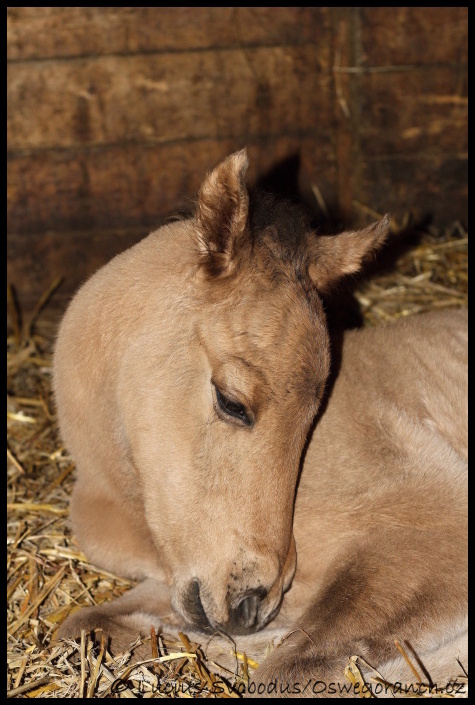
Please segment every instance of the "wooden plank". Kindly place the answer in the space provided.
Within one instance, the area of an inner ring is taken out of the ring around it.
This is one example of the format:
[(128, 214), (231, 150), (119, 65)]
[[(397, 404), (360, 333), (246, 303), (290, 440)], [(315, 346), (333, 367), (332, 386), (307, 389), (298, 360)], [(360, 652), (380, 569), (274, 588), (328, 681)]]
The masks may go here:
[(254, 181), (278, 163), (295, 155), (300, 156), (300, 180), (309, 193), (312, 181), (317, 182), (329, 204), (334, 204), (336, 196), (333, 189), (336, 177), (336, 169), (331, 134), (322, 130), (319, 134), (306, 137), (283, 136), (248, 139), (203, 140), (152, 145), (115, 145), (85, 151), (81, 150), (50, 151), (11, 155), (8, 162), (7, 199), (8, 232), (38, 232), (58, 229), (73, 230), (136, 226), (154, 226), (163, 215), (171, 212), (178, 202), (195, 195), (206, 172), (230, 153), (248, 145), (251, 164), (249, 178)]
[(422, 153), (430, 155), (466, 155), (468, 148), (468, 104), (467, 87), (468, 79), (466, 71), (456, 67), (441, 66), (386, 74), (380, 73), (351, 77), (358, 84), (360, 100), (359, 111), (363, 117), (360, 126), (361, 153), (366, 158), (380, 155), (403, 154), (412, 155)]
[(354, 186), (358, 179), (359, 156), (356, 138), (358, 134), (358, 112), (353, 109), (361, 98), (353, 93), (357, 87), (353, 76), (344, 70), (339, 70), (355, 64), (357, 48), (353, 39), (355, 35), (358, 15), (355, 8), (335, 8), (335, 29), (332, 49), (333, 55), (334, 82), (333, 87), (334, 125), (334, 136), (336, 148), (338, 168), (338, 197), (339, 209), (343, 220), (347, 222), (351, 220), (353, 210)]
[[(467, 67), (458, 43), (466, 41), (466, 13), (464, 8), (339, 8), (336, 16), (334, 74), (335, 78), (335, 118), (339, 181), (339, 200), (345, 220), (355, 220), (359, 217), (353, 201), (359, 201), (380, 212), (390, 211), (400, 217), (410, 208), (430, 215), (436, 223), (443, 226), (455, 219), (467, 220), (467, 145), (468, 123), (467, 98)], [(436, 47), (439, 35), (448, 39), (444, 50)], [(450, 193), (450, 207), (443, 196)], [(425, 25), (426, 13), (432, 17)]]
[(356, 189), (355, 198), (362, 203), (381, 213), (390, 212), (400, 223), (405, 213), (412, 212), (416, 221), (428, 220), (441, 228), (457, 220), (466, 226), (468, 222), (468, 159), (450, 156), (406, 155), (376, 158), (363, 162), (361, 168), (361, 177)]
[(160, 142), (182, 139), (292, 133), (315, 129), (317, 123), (331, 125), (331, 79), (329, 71), (329, 51), (312, 44), (300, 47), (277, 47), (237, 50), (125, 57), (105, 57), (68, 61), (21, 63), (8, 66), (7, 138), (9, 151), (85, 145), (99, 145), (133, 141)]
[(372, 67), (408, 65), (447, 64), (466, 64), (468, 59), (468, 7), (367, 7), (358, 9), (360, 16), (360, 43), (361, 49), (360, 66)]
[(140, 53), (264, 45), (301, 44), (307, 42), (320, 42), (327, 31), (331, 9), (310, 7), (176, 7), (9, 7), (7, 13), (7, 56), (9, 60), (16, 60)]

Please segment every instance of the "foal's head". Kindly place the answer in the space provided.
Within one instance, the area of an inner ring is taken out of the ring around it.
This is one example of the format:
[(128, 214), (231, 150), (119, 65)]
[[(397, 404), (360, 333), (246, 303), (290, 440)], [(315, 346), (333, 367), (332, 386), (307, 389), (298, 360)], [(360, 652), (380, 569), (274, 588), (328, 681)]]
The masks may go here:
[(296, 551), (292, 533), (293, 506), (300, 460), (307, 434), (318, 409), (330, 367), (329, 341), (320, 293), (327, 291), (344, 275), (358, 271), (363, 259), (384, 242), (390, 220), (386, 217), (364, 229), (333, 236), (316, 236), (297, 207), (263, 196), (251, 199), (244, 181), (248, 162), (245, 150), (232, 155), (208, 175), (200, 189), (195, 216), (186, 223), (194, 243), (194, 270), (186, 308), (191, 325), (184, 368), (173, 377), (174, 427), (169, 427), (182, 458), (175, 466), (177, 475), (164, 481), (161, 501), (166, 515), (165, 525), (175, 524), (170, 538), (161, 545), (174, 583), (174, 607), (190, 622), (204, 628), (220, 628), (235, 634), (258, 630), (277, 613), (284, 591), (290, 587), (296, 564)]

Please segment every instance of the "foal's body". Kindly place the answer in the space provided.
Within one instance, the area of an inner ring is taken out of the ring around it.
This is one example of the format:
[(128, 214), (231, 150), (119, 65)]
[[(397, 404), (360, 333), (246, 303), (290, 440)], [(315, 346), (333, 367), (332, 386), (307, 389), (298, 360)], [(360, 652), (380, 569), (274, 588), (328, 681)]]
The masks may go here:
[[(267, 224), (257, 208), (251, 215), (243, 179), (247, 162), (243, 152), (232, 156), (210, 175), (200, 191), (196, 218), (164, 227), (110, 263), (86, 283), (72, 303), (61, 326), (55, 354), (54, 378), (61, 432), (79, 468), (71, 505), (73, 529), (89, 558), (108, 569), (142, 581), (120, 600), (70, 615), (59, 635), (75, 636), (83, 629), (102, 628), (111, 638), (112, 650), (127, 647), (139, 633), (149, 635), (150, 625), (233, 634), (252, 656), (274, 638), (290, 634), (254, 674), (260, 682), (342, 681), (346, 659), (354, 653), (406, 680), (412, 676), (393, 663), (394, 639), (409, 640), (438, 682), (458, 674), (457, 657), (464, 659), (466, 597), (467, 341), (465, 312), (450, 311), (413, 317), (391, 326), (347, 333), (341, 353), (334, 349), (333, 373), (329, 379), (329, 343), (319, 294), (343, 274), (357, 270), (363, 257), (384, 240), (387, 219), (361, 231), (318, 240), (295, 225)], [(324, 402), (307, 446), (305, 441), (322, 398)]]
[(318, 421), (307, 450), (297, 494), (294, 522), (298, 567), (291, 590), (284, 600), (282, 613), (291, 616), (286, 626), (304, 630), (291, 635), (256, 676), (267, 682), (285, 672), (284, 684), (291, 672), (302, 683), (305, 677), (331, 682), (340, 680), (349, 655), (357, 653), (382, 670), (384, 677), (411, 682), (411, 674), (402, 661), (387, 664), (396, 653), (394, 639), (410, 641), (439, 687), (461, 671), (455, 659), (467, 660), (466, 632), (467, 432), (467, 320), (466, 311), (446, 311), (415, 316), (387, 326), (346, 333), (341, 366), (327, 406)]

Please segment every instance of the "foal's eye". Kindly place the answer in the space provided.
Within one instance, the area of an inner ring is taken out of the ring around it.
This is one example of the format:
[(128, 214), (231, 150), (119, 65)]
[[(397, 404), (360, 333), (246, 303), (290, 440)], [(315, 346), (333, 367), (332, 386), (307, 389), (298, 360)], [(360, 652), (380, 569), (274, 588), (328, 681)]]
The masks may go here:
[(252, 420), (249, 415), (244, 405), (238, 402), (232, 400), (223, 395), (215, 385), (216, 397), (219, 408), (223, 413), (230, 417), (235, 418), (243, 422), (246, 426), (250, 426), (252, 424)]

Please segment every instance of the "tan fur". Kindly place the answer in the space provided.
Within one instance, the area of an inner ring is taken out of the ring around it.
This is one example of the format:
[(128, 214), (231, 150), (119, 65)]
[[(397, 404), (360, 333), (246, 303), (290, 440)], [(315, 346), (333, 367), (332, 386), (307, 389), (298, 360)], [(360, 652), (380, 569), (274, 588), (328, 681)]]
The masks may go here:
[[(327, 289), (343, 275), (358, 270), (362, 260), (384, 241), (388, 218), (365, 229), (325, 238), (306, 230), (296, 245), (271, 224), (254, 234), (244, 179), (248, 157), (241, 151), (227, 159), (208, 176), (200, 191), (196, 218), (166, 225), (106, 265), (79, 290), (62, 321), (55, 350), (54, 383), (61, 433), (77, 465), (78, 477), (71, 501), (72, 528), (91, 561), (142, 582), (118, 601), (73, 614), (62, 626), (60, 636), (76, 636), (82, 629), (105, 628), (115, 649), (128, 645), (140, 631), (148, 635), (151, 623), (239, 635), (243, 648), (261, 650), (267, 642), (290, 633), (256, 672), (253, 687), (310, 680), (342, 682), (346, 658), (356, 652), (394, 676), (405, 672), (394, 658), (394, 639), (409, 640), (432, 670), (433, 679), (446, 679), (457, 672), (456, 656), (465, 658), (463, 633), (466, 608), (467, 313), (458, 311), (420, 315), (387, 327), (347, 333), (339, 365), (337, 349), (330, 379), (330, 345), (319, 291)], [(233, 403), (246, 406), (248, 426), (222, 409), (216, 388)], [(322, 399), (324, 403), (308, 444), (304, 445)]]

